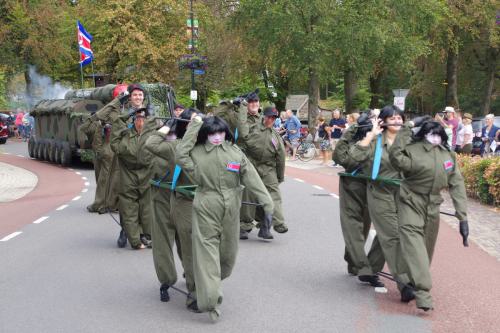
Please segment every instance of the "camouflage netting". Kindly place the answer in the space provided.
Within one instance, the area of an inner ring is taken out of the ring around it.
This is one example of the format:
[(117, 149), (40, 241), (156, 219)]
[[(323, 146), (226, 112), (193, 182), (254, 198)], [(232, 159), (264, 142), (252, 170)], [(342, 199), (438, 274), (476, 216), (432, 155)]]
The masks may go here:
[(79, 99), (69, 100), (64, 99), (62, 100), (43, 100), (36, 104), (31, 113), (34, 117), (43, 115), (58, 114), (64, 114), (72, 116), (70, 117), (80, 116), (84, 116), (98, 110), (103, 107), (103, 103), (97, 100), (77, 100)]

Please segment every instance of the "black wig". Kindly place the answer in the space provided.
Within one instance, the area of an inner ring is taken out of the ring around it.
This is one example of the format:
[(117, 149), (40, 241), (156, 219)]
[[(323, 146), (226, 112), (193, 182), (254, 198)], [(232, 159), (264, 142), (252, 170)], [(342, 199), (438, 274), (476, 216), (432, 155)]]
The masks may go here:
[(208, 138), (208, 135), (214, 134), (220, 132), (225, 132), (225, 140), (234, 143), (234, 137), (230, 130), (228, 124), (221, 118), (216, 116), (204, 118), (203, 123), (198, 134), (197, 140), (197, 144), (205, 144)]
[(387, 105), (381, 109), (380, 113), (378, 117), (380, 119), (384, 121), (384, 123), (386, 119), (397, 115), (401, 116), (401, 117), (404, 123), (405, 119), (404, 112), (396, 106), (394, 105)]
[(176, 135), (178, 139), (182, 139), (186, 131), (186, 129), (189, 123), (188, 121), (190, 121), (193, 113), (200, 113), (197, 109), (193, 108), (188, 108), (190, 109), (185, 110), (181, 113), (179, 118), (187, 121), (176, 121), (175, 132)]
[(364, 111), (363, 111), (358, 118), (357, 123), (358, 127), (354, 136), (353, 139), (356, 142), (363, 139), (369, 131), (371, 131), (373, 127), (371, 120), (373, 116), (372, 110), (368, 109)]
[(445, 131), (444, 127), (439, 123), (435, 121), (427, 121), (423, 123), (418, 131), (414, 136), (415, 141), (420, 141), (425, 140), (425, 136), (430, 133), (432, 134), (436, 134), (440, 136), (442, 141), (441, 145), (447, 149), (447, 150), (451, 150), (448, 144), (448, 136)]

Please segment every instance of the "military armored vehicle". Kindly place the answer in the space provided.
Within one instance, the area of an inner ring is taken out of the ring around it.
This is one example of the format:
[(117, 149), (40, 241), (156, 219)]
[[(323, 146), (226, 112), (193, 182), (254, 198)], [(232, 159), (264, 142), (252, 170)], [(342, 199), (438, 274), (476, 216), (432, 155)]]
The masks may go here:
[[(102, 87), (90, 89), (77, 89), (68, 91), (63, 99), (42, 100), (36, 104), (30, 114), (35, 118), (35, 131), (28, 143), (28, 149), (30, 157), (66, 166), (71, 164), (76, 159), (86, 162), (92, 161), (93, 155), (90, 142), (86, 142), (81, 146), (78, 135), (78, 128), (92, 113), (97, 111), (116, 97), (118, 91), (122, 90), (127, 85), (118, 85), (110, 84)], [(145, 104), (151, 114), (162, 117), (170, 117), (175, 106), (175, 95), (173, 90), (169, 85), (162, 83), (151, 83), (142, 84), (146, 91)]]

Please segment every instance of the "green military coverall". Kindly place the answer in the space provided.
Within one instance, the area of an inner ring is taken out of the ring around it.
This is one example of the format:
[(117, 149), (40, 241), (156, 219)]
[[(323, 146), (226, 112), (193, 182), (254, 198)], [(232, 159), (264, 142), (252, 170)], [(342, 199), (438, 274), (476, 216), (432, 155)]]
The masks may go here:
[[(346, 248), (344, 258), (348, 264), (348, 272), (352, 274), (362, 276), (371, 275), (382, 270), (385, 261), (383, 255), (377, 236), (374, 239), (368, 257), (364, 250), (365, 243), (369, 232), (371, 223), (367, 205), (367, 183), (365, 179), (348, 177), (340, 177), (339, 190), (340, 221)], [(333, 160), (344, 167), (347, 173), (351, 173), (360, 168), (359, 164), (350, 156), (350, 146), (354, 144), (353, 138), (357, 129), (355, 126), (351, 126), (344, 133), (336, 145), (333, 155)]]
[[(399, 247), (398, 214), (397, 206), (399, 191), (399, 186), (388, 184), (381, 181), (367, 180), (367, 201), (370, 218), (374, 225), (377, 232), (377, 236), (383, 252), (384, 257), (393, 276), (397, 276), (397, 259)], [(358, 143), (350, 147), (350, 154), (354, 162), (362, 165), (363, 173), (370, 176), (372, 171), (377, 140), (376, 136), (368, 146), (362, 146)], [(390, 145), (387, 141), (385, 131), (382, 135), (382, 153), (379, 172), (377, 178), (396, 179), (400, 179), (400, 172), (393, 167), (390, 161), (389, 152)]]
[(440, 205), (443, 201), (439, 191), (447, 188), (453, 201), (458, 221), (467, 221), (466, 204), (466, 193), (463, 179), (456, 161), (456, 155), (440, 145), (434, 146), (426, 141), (414, 141), (408, 144), (412, 133), (410, 128), (405, 125), (400, 131), (389, 151), (392, 165), (403, 173), (398, 204), (400, 240), (402, 255), (407, 267), (407, 272), (400, 271), (399, 279), (404, 283), (410, 283), (416, 288), (415, 292), (417, 307), (431, 309), (432, 307), (430, 266), (438, 233), (439, 223)]
[(151, 154), (144, 147), (145, 142), (156, 126), (156, 121), (152, 117), (146, 120), (141, 135), (137, 132), (134, 126), (127, 128), (126, 121), (129, 115), (125, 115), (117, 118), (114, 122), (111, 137), (111, 148), (118, 157), (120, 168), (119, 201), (119, 210), (122, 217), (122, 226), (127, 234), (128, 240), (133, 248), (138, 248), (141, 244), (140, 235), (151, 236), (151, 224), (152, 216), (150, 192), (151, 187), (149, 183), (151, 176), (150, 168)]
[[(158, 274), (161, 283), (167, 284), (170, 286), (176, 283), (177, 277), (173, 253), (174, 240), (177, 241), (178, 254), (183, 266), (188, 291), (194, 295), (195, 289), (191, 235), (192, 231), (192, 210), (193, 200), (176, 191), (172, 192), (167, 190), (169, 194), (168, 205), (170, 208), (169, 217), (164, 207), (156, 207), (156, 203), (154, 203), (155, 215), (153, 226), (153, 255), (155, 255), (155, 251), (161, 255), (156, 258), (154, 256), (155, 268), (164, 272), (162, 279)], [(168, 164), (168, 168), (163, 169), (163, 177), (168, 170), (168, 181), (172, 180), (176, 163), (175, 156), (175, 150), (180, 141), (179, 139), (171, 141), (165, 141), (165, 135), (159, 132), (154, 132), (146, 143), (146, 148), (160, 159)], [(194, 185), (186, 173), (182, 172), (177, 181), (177, 186), (183, 186)], [(187, 306), (192, 302), (192, 298), (187, 298)], [(165, 196), (163, 200), (168, 200)], [(160, 188), (160, 191), (166, 191)], [(156, 238), (159, 244), (156, 244)]]
[(242, 184), (253, 195), (258, 198), (258, 202), (262, 204), (266, 213), (271, 214), (274, 208), (272, 200), (254, 167), (238, 147), (226, 141), (218, 146), (208, 143), (196, 145), (197, 135), (202, 125), (201, 119), (195, 116), (177, 149), (177, 155), (178, 161), (184, 172), (188, 173), (198, 186), (193, 203), (193, 229), (192, 233), (194, 273), (198, 308), (202, 311), (210, 311), (211, 317), (220, 315), (219, 307), (223, 298), (221, 286), (221, 280), (230, 276), (235, 263), (238, 248), (239, 230), (239, 212), (241, 205), (241, 198)]
[[(238, 124), (239, 136), (238, 140), (244, 148), (245, 154), (254, 166), (262, 180), (272, 199), (274, 204), (273, 219), (273, 225), (275, 229), (281, 230), (286, 228), (282, 206), (282, 199), (279, 184), (284, 181), (285, 165), (286, 154), (284, 145), (282, 140), (278, 133), (272, 128), (266, 128), (263, 122), (263, 118), (258, 118), (254, 116), (249, 116), (246, 108), (240, 108), (239, 113), (239, 120)], [(252, 230), (253, 224), (253, 216), (258, 223), (264, 221), (264, 215), (261, 209), (250, 205), (243, 205), (240, 214), (240, 227), (247, 232)], [(252, 196), (247, 197), (252, 201)]]
[[(79, 133), (80, 143), (83, 148), (84, 141), (90, 141), (94, 155), (93, 160), (96, 182), (97, 183), (94, 202), (86, 208), (91, 212), (96, 212), (100, 210), (104, 210), (106, 207), (106, 186), (99, 182), (100, 174), (102, 173), (102, 169), (107, 167), (103, 165), (109, 161), (104, 160), (109, 156), (104, 154), (104, 147), (103, 128), (100, 121), (87, 118), (79, 128)], [(109, 170), (109, 162), (107, 166)]]
[[(101, 180), (106, 185), (102, 186), (105, 188), (106, 206), (112, 210), (118, 208), (118, 197), (120, 177), (119, 164), (117, 157), (110, 147), (110, 143), (106, 142), (105, 154), (107, 155), (107, 159), (111, 159), (108, 176)], [(91, 119), (95, 121), (99, 120), (102, 123), (112, 125), (115, 120), (122, 114), (126, 112), (123, 110), (127, 110), (131, 107), (127, 104), (122, 106), (118, 98), (115, 98), (92, 116)]]

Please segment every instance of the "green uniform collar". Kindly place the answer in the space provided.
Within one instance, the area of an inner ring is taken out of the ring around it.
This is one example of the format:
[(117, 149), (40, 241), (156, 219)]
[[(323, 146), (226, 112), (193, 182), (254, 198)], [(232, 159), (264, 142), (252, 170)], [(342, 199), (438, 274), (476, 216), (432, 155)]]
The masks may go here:
[(208, 139), (204, 146), (207, 152), (211, 152), (212, 150), (218, 146), (221, 146), (226, 152), (228, 149), (228, 144), (230, 144), (226, 141), (219, 145), (214, 145), (209, 142), (208, 143)]

